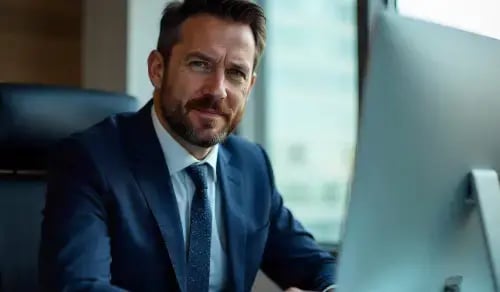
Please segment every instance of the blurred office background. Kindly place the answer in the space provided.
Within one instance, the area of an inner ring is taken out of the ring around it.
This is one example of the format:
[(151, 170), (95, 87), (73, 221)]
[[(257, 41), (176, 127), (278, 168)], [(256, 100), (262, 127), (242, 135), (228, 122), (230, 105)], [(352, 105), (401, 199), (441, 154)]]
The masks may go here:
[[(258, 74), (259, 79), (248, 104), (247, 114), (238, 130), (239, 134), (264, 145), (272, 160), (277, 183), (287, 205), (323, 246), (335, 247), (339, 242), (354, 158), (362, 76), (368, 43), (368, 29), (372, 13), (386, 5), (412, 17), (419, 17), (500, 38), (499, 24), (495, 14), (500, 10), (500, 2), (493, 0), (470, 1), (444, 0), (259, 0), (266, 10), (268, 21), (268, 45)], [(151, 97), (152, 89), (147, 76), (146, 57), (155, 46), (159, 30), (158, 25), (166, 0), (0, 0), (0, 82), (13, 82), (51, 84), (125, 92), (136, 97), (144, 103)]]

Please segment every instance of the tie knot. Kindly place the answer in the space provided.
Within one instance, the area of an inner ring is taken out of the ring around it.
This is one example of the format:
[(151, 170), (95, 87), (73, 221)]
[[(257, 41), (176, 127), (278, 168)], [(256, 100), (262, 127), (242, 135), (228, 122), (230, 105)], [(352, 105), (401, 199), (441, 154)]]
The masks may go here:
[(204, 164), (194, 164), (186, 168), (186, 170), (188, 174), (198, 190), (205, 190), (208, 188), (207, 184), (206, 163), (202, 163)]

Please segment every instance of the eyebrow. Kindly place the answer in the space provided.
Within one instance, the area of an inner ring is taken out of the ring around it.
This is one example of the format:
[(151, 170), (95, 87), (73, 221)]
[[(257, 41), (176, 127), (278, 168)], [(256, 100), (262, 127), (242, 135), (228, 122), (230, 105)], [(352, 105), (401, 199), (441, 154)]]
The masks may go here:
[[(185, 60), (188, 60), (192, 58), (197, 58), (206, 61), (214, 63), (218, 60), (215, 58), (205, 53), (198, 51), (193, 51), (195, 52), (188, 53), (185, 58)], [(245, 73), (245, 74), (249, 74), (250, 69), (249, 68), (249, 67), (242, 62), (231, 62), (231, 66), (235, 69), (239, 70)]]
[(193, 58), (197, 58), (205, 61), (214, 62), (216, 61), (215, 58), (212, 57), (204, 53), (197, 51), (189, 53), (188, 53), (185, 58), (187, 60)]

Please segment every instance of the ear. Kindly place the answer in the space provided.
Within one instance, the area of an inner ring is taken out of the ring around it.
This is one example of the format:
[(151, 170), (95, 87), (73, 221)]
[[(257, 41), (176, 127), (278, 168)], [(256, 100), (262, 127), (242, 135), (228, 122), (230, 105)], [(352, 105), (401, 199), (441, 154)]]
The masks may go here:
[(160, 89), (162, 84), (164, 71), (164, 67), (165, 65), (163, 57), (159, 51), (155, 50), (154, 50), (149, 54), (148, 61), (148, 70), (149, 78), (151, 82), (155, 89)]
[(251, 77), (250, 83), (248, 91), (248, 96), (250, 96), (250, 94), (256, 82), (257, 78), (257, 74), (254, 72)]

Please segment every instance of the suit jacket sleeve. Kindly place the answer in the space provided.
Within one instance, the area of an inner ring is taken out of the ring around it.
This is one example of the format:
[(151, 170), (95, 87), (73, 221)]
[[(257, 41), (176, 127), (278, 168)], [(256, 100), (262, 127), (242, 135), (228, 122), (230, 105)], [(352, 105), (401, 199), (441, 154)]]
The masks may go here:
[(49, 174), (41, 238), (39, 260), (39, 275), (42, 291), (124, 291), (110, 284), (110, 238), (107, 230), (106, 187), (90, 157), (79, 143), (72, 139), (67, 139), (56, 147), (49, 165)]
[(268, 237), (261, 267), (265, 274), (267, 275), (282, 288), (296, 287), (307, 290), (321, 291), (334, 283), (334, 270), (335, 266), (334, 259), (326, 252), (320, 249), (311, 234), (307, 232), (301, 224), (294, 218), (292, 214), (283, 204), (283, 200), (276, 188), (271, 166), (265, 151), (261, 149), (263, 153), (267, 166), (272, 192), (272, 203), (270, 218), (270, 227)]

